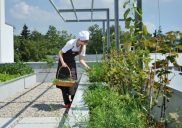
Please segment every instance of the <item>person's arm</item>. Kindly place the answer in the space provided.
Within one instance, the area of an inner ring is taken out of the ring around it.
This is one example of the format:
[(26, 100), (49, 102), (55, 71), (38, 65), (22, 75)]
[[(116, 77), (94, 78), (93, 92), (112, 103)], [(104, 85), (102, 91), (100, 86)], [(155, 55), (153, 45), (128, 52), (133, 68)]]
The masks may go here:
[(79, 62), (86, 68), (90, 69), (90, 68), (85, 62), (83, 59), (83, 56), (81, 55), (79, 55)]
[(59, 57), (63, 67), (67, 67), (67, 65), (64, 61), (62, 55), (63, 53), (61, 49), (58, 54), (59, 54)]

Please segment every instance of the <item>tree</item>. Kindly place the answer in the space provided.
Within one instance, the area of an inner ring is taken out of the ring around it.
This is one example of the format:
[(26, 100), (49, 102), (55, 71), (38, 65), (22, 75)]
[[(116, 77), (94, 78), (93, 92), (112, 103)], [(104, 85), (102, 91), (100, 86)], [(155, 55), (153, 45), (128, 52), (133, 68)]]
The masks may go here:
[(151, 38), (152, 36), (153, 35), (148, 32), (146, 36), (144, 37), (147, 39)]
[(34, 41), (39, 41), (37, 42), (42, 41), (44, 40), (44, 35), (43, 35), (35, 29), (35, 30), (31, 32), (30, 37), (30, 39)]
[(91, 33), (90, 34), (90, 38), (87, 46), (86, 53), (89, 54), (95, 54), (97, 50), (98, 55), (99, 54), (102, 54), (103, 52), (103, 44), (102, 39), (103, 33), (101, 28), (98, 27), (100, 26), (96, 24), (94, 25), (89, 27), (88, 29)]
[(56, 30), (56, 28), (54, 26), (50, 25), (48, 30), (45, 36), (45, 37), (47, 44), (48, 55), (57, 55), (59, 51), (59, 47), (58, 49), (59, 46), (58, 44), (60, 41), (59, 36), (61, 32)]
[(69, 40), (74, 39), (74, 37), (72, 37), (72, 34), (69, 35), (66, 30), (62, 30), (60, 33), (59, 38), (60, 41), (58, 43), (58, 49), (62, 49), (66, 44)]
[[(119, 42), (120, 44), (124, 44), (126, 40), (124, 36), (125, 32), (125, 31), (122, 30), (120, 24), (119, 26)], [(114, 33), (115, 33), (115, 25), (111, 25), (113, 26), (110, 26), (110, 35)], [(106, 31), (106, 37), (107, 35), (107, 29)], [(107, 43), (107, 37), (105, 38), (106, 40)]]
[(28, 26), (25, 25), (27, 24), (24, 24), (23, 29), (20, 35), (22, 35), (19, 37), (21, 37), (19, 49), (20, 57), (19, 57), (21, 60), (26, 62), (28, 59), (25, 53), (26, 53), (25, 48), (26, 44), (26, 40), (30, 39), (29, 38), (30, 32), (30, 30), (28, 30)]
[(21, 41), (21, 37), (18, 35), (14, 35), (14, 59), (15, 63), (16, 61), (21, 59), (21, 56), (19, 48), (20, 48)]
[(28, 30), (28, 26), (25, 25), (27, 24), (24, 24), (23, 29), (21, 33), (21, 37), (27, 39), (28, 39), (28, 38), (30, 34), (30, 30)]

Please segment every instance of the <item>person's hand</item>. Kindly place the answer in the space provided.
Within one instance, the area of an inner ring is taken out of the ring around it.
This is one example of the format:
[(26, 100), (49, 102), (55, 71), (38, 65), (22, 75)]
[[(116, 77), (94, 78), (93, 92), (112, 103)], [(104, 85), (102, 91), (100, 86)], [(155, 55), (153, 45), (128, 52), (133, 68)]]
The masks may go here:
[(86, 67), (87, 71), (90, 72), (91, 72), (91, 68), (90, 67)]
[(67, 64), (66, 63), (62, 63), (63, 68), (64, 67), (67, 67)]

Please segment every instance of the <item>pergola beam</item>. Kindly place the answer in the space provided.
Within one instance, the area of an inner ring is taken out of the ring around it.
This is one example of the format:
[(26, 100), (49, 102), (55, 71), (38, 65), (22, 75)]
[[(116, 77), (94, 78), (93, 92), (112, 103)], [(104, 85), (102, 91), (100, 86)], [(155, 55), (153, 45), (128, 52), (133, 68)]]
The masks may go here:
[(61, 14), (59, 12), (52, 0), (49, 0), (59, 15), (60, 15), (64, 22), (65, 22), (65, 20)]
[[(91, 22), (91, 20), (85, 19), (81, 20), (78, 20), (80, 21), (74, 20), (66, 20), (66, 22)], [(107, 19), (93, 19), (92, 22), (100, 22), (107, 21)], [(119, 21), (125, 21), (125, 19), (119, 19)], [(115, 19), (111, 19), (108, 21), (115, 21)]]
[[(69, 12), (73, 12), (75, 11), (72, 9), (58, 9), (59, 13)], [(93, 9), (91, 9), (75, 9), (76, 12), (91, 12), (92, 10)], [(106, 11), (110, 9), (108, 8), (101, 8), (103, 9), (99, 8), (98, 9), (94, 9), (93, 10), (94, 11)]]
[(71, 0), (70, 1), (72, 5), (75, 16), (77, 20), (78, 22), (78, 20), (75, 9), (73, 3), (73, 1)]

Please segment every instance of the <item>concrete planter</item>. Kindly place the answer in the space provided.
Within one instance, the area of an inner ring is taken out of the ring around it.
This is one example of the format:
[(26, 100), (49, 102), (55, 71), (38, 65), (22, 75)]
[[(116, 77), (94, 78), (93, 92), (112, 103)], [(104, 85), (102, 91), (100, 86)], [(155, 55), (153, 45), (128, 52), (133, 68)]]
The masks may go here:
[[(179, 115), (182, 115), (182, 92), (180, 91), (169, 87), (169, 90), (173, 91), (174, 93), (170, 95), (172, 96), (169, 100), (169, 102), (166, 101), (166, 107), (167, 107), (166, 111), (166, 115), (168, 115), (170, 113), (174, 113), (176, 110), (177, 109), (181, 108), (179, 109), (181, 110)], [(155, 114), (156, 115), (155, 118), (156, 121), (159, 121), (159, 119), (161, 112), (161, 108), (156, 107), (159, 105), (161, 106), (162, 104), (162, 98), (161, 96), (158, 100), (158, 105), (153, 108), (152, 114)], [(177, 119), (180, 121), (182, 120), (182, 116), (181, 116)]]
[(47, 82), (52, 82), (51, 78), (52, 80), (52, 78), (56, 78), (56, 73), (36, 73), (36, 82), (42, 82), (40, 83)]
[[(56, 78), (56, 72), (57, 70), (58, 62), (55, 62), (53, 66), (51, 68), (49, 73), (49, 69), (45, 70), (47, 69), (42, 69), (41, 66), (44, 66), (45, 62), (27, 62), (27, 65), (33, 68), (34, 72), (36, 72), (36, 82), (52, 82), (51, 78), (52, 80), (52, 78)], [(77, 74), (78, 79), (79, 79), (81, 75), (84, 71), (83, 67), (82, 69), (83, 66), (77, 61), (76, 60)], [(88, 61), (88, 62), (86, 61), (87, 64), (90, 65), (94, 64), (96, 61)]]
[(23, 76), (22, 76), (9, 81), (0, 83), (0, 93), (1, 93), (0, 97), (0, 101), (2, 101), (12, 95), (24, 89), (32, 84), (36, 83), (36, 74), (31, 74)]

